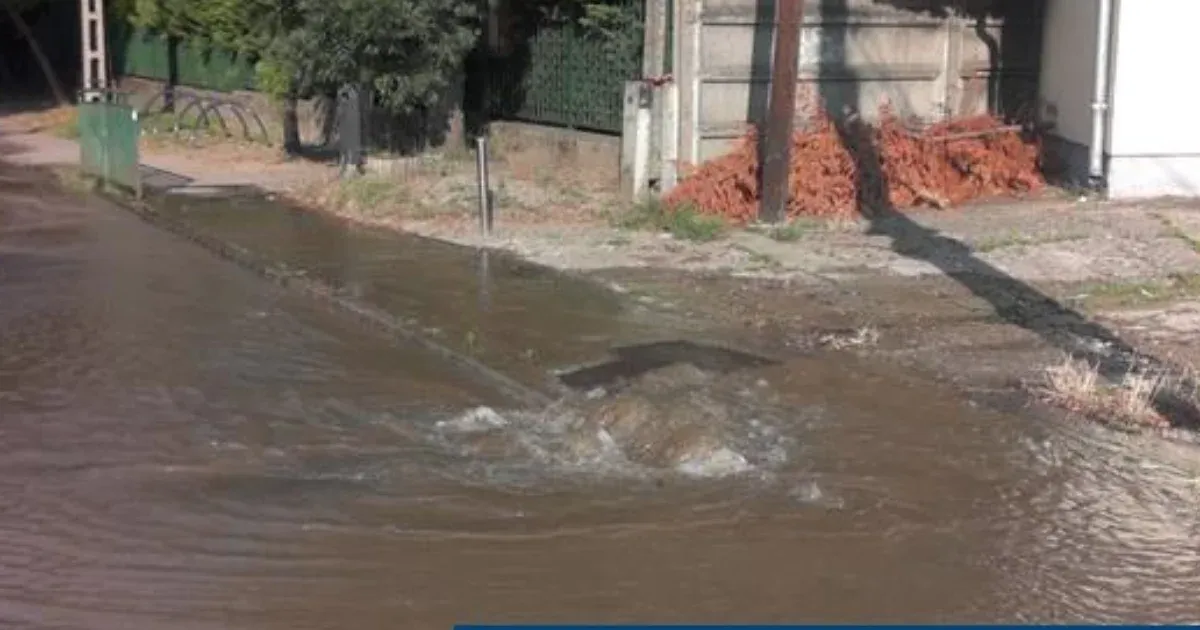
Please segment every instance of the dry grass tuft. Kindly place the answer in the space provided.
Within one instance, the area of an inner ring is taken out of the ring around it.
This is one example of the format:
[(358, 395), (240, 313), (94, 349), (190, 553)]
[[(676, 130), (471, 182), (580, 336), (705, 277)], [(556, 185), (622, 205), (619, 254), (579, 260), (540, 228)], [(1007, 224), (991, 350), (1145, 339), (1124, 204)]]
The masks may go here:
[(183, 155), (196, 154), (203, 156), (205, 162), (219, 169), (228, 169), (230, 164), (276, 167), (286, 164), (286, 156), (279, 148), (260, 143), (233, 137), (226, 137), (215, 134), (174, 134), (168, 131), (142, 134), (138, 147), (147, 154), (162, 155), (179, 154)]
[[(451, 201), (423, 179), (383, 173), (368, 173), (361, 176), (346, 179), (330, 174), (310, 181), (294, 192), (294, 197), (301, 202), (352, 220), (373, 224), (400, 227), (406, 221), (425, 221), (467, 214), (466, 203)], [(463, 186), (460, 194), (465, 202), (471, 190)]]
[[(418, 158), (407, 158), (385, 168), (350, 179), (341, 179), (334, 175), (313, 179), (293, 191), (291, 196), (300, 202), (356, 221), (402, 228), (408, 222), (473, 225), (478, 202), (477, 180), (473, 162), (432, 154)], [(613, 196), (611, 192), (570, 187), (564, 182), (546, 176), (536, 183), (513, 177), (503, 163), (497, 163), (493, 171), (491, 185), (498, 222), (502, 224), (599, 224), (604, 221)]]
[(1154, 403), (1157, 396), (1172, 385), (1166, 375), (1149, 373), (1128, 373), (1119, 384), (1110, 384), (1099, 374), (1098, 367), (1087, 362), (1067, 357), (1062, 363), (1046, 368), (1040, 380), (1031, 387), (1032, 392), (1044, 402), (1105, 423), (1128, 428), (1166, 428), (1170, 426), (1169, 420), (1156, 410)]

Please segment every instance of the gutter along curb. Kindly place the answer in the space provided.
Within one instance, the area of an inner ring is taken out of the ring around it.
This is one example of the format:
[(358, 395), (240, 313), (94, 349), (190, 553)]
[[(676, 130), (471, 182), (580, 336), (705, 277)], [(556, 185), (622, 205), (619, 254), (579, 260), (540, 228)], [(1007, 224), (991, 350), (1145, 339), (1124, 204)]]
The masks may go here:
[(151, 192), (140, 200), (104, 191), (97, 191), (100, 197), (125, 209), (147, 223), (184, 239), (285, 289), (299, 293), (354, 319), (358, 322), (390, 337), (414, 344), (449, 362), (456, 368), (489, 384), (505, 396), (524, 407), (543, 407), (553, 402), (553, 395), (562, 394), (549, 382), (543, 390), (528, 386), (488, 366), (477, 359), (437, 342), (402, 318), (340, 294), (335, 287), (306, 277), (301, 273), (275, 261), (269, 260), (245, 248), (204, 233), (186, 222), (155, 210), (153, 199), (163, 193)]

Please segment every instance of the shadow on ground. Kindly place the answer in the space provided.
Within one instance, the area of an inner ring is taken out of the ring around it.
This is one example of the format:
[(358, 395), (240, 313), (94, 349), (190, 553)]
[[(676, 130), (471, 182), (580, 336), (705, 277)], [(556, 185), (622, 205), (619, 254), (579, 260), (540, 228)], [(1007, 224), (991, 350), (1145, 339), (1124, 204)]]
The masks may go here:
[[(906, 257), (932, 265), (980, 299), (986, 301), (1005, 322), (1032, 332), (1048, 344), (1096, 367), (1102, 376), (1117, 382), (1133, 372), (1172, 372), (1160, 359), (1141, 352), (1108, 329), (976, 256), (966, 244), (919, 224), (890, 204), (890, 192), (882, 167), (882, 159), (868, 125), (855, 112), (838, 109), (847, 90), (858, 90), (856, 81), (840, 85), (837, 101), (822, 94), (827, 111), (846, 111), (837, 124), (841, 140), (856, 163), (856, 198), (858, 211), (870, 224), (869, 234), (890, 237), (893, 251)], [(1162, 389), (1152, 401), (1156, 410), (1176, 428), (1200, 429), (1200, 413), (1192, 402), (1168, 389)], [(846, 50), (845, 29), (832, 29), (822, 41), (823, 54), (841, 54)], [(848, 0), (821, 0), (822, 14), (844, 14), (848, 8)], [(823, 88), (831, 83), (823, 80), (819, 85)]]

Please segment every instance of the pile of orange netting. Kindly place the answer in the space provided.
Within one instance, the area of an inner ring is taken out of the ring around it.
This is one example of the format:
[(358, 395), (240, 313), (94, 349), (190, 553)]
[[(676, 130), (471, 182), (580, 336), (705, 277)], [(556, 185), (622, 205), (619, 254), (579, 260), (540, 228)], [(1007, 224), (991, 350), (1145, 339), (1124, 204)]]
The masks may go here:
[[(976, 199), (1023, 194), (1041, 189), (1046, 184), (1039, 169), (1039, 143), (992, 116), (978, 116), (941, 122), (916, 133), (906, 128), (886, 111), (877, 126), (860, 125), (855, 133), (840, 129), (824, 114), (813, 127), (794, 133), (791, 147), (788, 216), (844, 216), (888, 207), (902, 209), (924, 206), (945, 208)], [(754, 221), (759, 209), (759, 195), (757, 138), (752, 130), (730, 153), (695, 167), (665, 199), (669, 207), (689, 206), (702, 213), (719, 215), (738, 223)]]

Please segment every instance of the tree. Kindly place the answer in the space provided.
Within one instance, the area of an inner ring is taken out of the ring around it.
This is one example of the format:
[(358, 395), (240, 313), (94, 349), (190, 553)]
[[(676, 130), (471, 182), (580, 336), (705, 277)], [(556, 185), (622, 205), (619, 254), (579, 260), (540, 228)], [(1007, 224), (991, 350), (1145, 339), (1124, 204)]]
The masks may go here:
[(169, 54), (173, 54), (178, 41), (203, 42), (235, 52), (256, 60), (259, 88), (284, 103), (284, 149), (290, 153), (297, 151), (300, 143), (298, 130), (295, 81), (282, 54), (284, 42), (291, 31), (300, 27), (294, 0), (132, 0), (134, 4), (133, 21), (138, 25), (164, 33), (170, 40)]
[(468, 0), (135, 0), (135, 23), (179, 38), (205, 41), (255, 58), (258, 88), (284, 102), (284, 147), (291, 153), (300, 147), (295, 105), (300, 97), (332, 94), (343, 85), (352, 84), (372, 89), (379, 104), (398, 115), (439, 106), (480, 34), (480, 3)]
[(281, 51), (287, 66), (294, 69), (302, 92), (315, 93), (351, 84), (372, 88), (378, 104), (395, 114), (408, 114), (417, 110), (437, 107), (462, 67), (465, 59), (479, 37), (481, 17), (478, 4), (461, 0), (297, 0), (303, 27), (292, 31)]
[(5, 15), (18, 31), (27, 43), (34, 58), (45, 78), (58, 105), (69, 105), (70, 100), (49, 59), (45, 54), (28, 24), (22, 14), (47, 2), (63, 0), (3, 0)]

